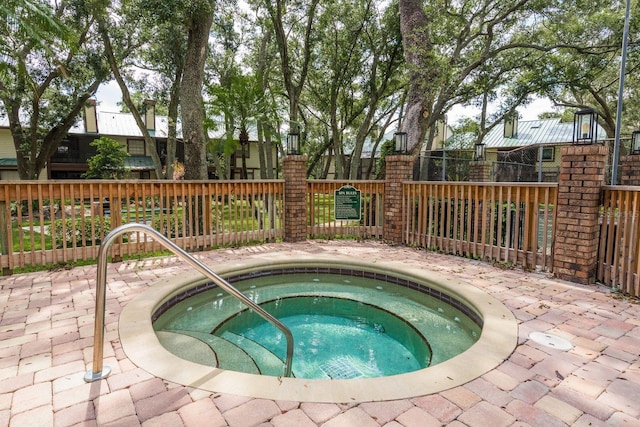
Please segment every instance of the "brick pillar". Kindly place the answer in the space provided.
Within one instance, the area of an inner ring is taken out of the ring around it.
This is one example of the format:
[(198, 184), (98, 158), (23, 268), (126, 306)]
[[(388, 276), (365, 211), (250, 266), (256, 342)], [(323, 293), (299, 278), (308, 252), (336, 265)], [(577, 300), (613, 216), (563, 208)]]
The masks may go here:
[(473, 161), (470, 163), (469, 176), (469, 181), (474, 182), (487, 182), (492, 181), (492, 162), (484, 160), (486, 161)]
[(307, 234), (306, 172), (306, 156), (302, 155), (287, 155), (283, 160), (283, 177), (285, 182), (284, 187), (285, 196), (284, 206), (285, 210), (284, 215), (284, 241), (289, 242), (297, 242), (306, 240)]
[(403, 240), (402, 235), (404, 222), (402, 192), (402, 182), (411, 180), (413, 175), (413, 157), (408, 155), (391, 155), (386, 157), (386, 167), (385, 171), (386, 177), (384, 189), (384, 205), (383, 238), (391, 243), (401, 244)]
[(640, 186), (640, 154), (632, 154), (634, 155), (621, 156), (620, 161), (620, 185), (627, 186)]
[(555, 232), (554, 275), (561, 279), (583, 284), (592, 284), (595, 280), (599, 238), (599, 219), (601, 192), (604, 183), (608, 149), (603, 145), (575, 145), (562, 147), (562, 156), (558, 191), (557, 218)]

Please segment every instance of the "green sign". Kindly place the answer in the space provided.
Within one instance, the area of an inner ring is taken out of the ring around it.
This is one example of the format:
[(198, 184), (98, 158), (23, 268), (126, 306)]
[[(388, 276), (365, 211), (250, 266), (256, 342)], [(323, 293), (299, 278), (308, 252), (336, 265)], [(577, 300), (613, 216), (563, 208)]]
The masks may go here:
[(334, 198), (334, 212), (335, 220), (360, 220), (361, 216), (361, 191), (352, 186), (346, 185), (335, 191)]

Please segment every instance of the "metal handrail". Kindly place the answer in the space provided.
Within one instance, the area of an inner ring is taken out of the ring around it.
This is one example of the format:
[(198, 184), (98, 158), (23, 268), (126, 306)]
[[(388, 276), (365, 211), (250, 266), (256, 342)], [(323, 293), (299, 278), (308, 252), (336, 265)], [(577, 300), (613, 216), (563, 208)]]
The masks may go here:
[(94, 340), (93, 368), (85, 374), (84, 381), (91, 382), (105, 378), (110, 374), (111, 370), (108, 366), (103, 366), (105, 314), (106, 296), (107, 258), (108, 251), (114, 239), (122, 234), (129, 232), (141, 232), (151, 237), (167, 249), (187, 262), (217, 285), (248, 306), (264, 319), (280, 330), (285, 335), (287, 343), (287, 349), (285, 365), (285, 377), (291, 377), (293, 349), (293, 337), (291, 331), (285, 325), (243, 294), (230, 284), (211, 270), (205, 265), (154, 229), (148, 225), (136, 223), (129, 223), (117, 227), (107, 234), (99, 249), (97, 271)]

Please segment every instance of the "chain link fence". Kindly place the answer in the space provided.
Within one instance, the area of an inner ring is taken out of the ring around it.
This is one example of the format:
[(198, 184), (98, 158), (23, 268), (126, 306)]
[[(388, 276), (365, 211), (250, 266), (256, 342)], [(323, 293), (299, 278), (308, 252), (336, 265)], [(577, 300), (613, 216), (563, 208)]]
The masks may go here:
[[(562, 145), (538, 144), (505, 151), (497, 151), (497, 161), (492, 162), (491, 175), (491, 181), (498, 182), (557, 182), (559, 178)], [(438, 150), (419, 157), (414, 165), (414, 181), (468, 181), (470, 165), (473, 160), (473, 152), (469, 150)], [(605, 172), (605, 184), (611, 184), (614, 147), (615, 143), (613, 139), (606, 139), (597, 142), (606, 145), (609, 149), (609, 157)], [(631, 138), (621, 138), (619, 153), (620, 157), (627, 155), (631, 149)], [(620, 175), (618, 170), (617, 178), (619, 183)]]
[(428, 155), (419, 156), (414, 166), (414, 181), (468, 181), (470, 165), (473, 155), (472, 151), (433, 151)]

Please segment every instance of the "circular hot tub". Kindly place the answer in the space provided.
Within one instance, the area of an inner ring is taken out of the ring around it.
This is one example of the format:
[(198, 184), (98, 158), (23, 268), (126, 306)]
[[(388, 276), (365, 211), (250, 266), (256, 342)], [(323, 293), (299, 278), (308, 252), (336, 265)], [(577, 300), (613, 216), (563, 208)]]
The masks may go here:
[[(206, 390), (279, 400), (326, 402), (374, 401), (413, 397), (441, 391), (467, 382), (494, 368), (509, 356), (517, 344), (517, 323), (512, 313), (496, 299), (470, 285), (397, 262), (369, 264), (346, 258), (301, 257), (294, 259), (276, 259), (217, 265), (215, 271), (280, 320), (296, 317), (295, 325), (306, 332), (312, 326), (319, 329), (297, 339), (304, 349), (294, 352), (293, 377), (282, 377), (283, 340), (271, 325), (266, 325), (239, 302), (196, 273), (189, 277), (158, 283), (137, 297), (124, 308), (120, 319), (120, 336), (124, 351), (135, 364), (157, 376), (181, 384)], [(340, 334), (347, 335), (343, 351), (333, 344), (322, 358), (313, 346), (325, 333), (319, 316), (329, 316), (328, 325), (336, 331), (335, 322), (340, 323)], [(337, 322), (327, 304), (341, 313)], [(319, 359), (318, 366), (308, 366), (307, 359)], [(407, 368), (401, 367), (399, 358), (407, 359)], [(364, 343), (354, 341), (360, 334)], [(363, 355), (364, 361), (359, 360), (356, 353)], [(451, 341), (461, 339), (462, 344)]]

